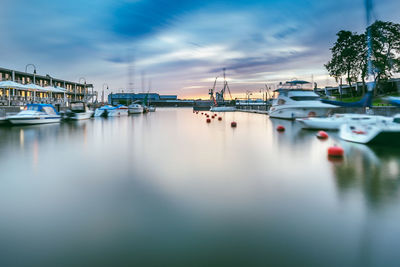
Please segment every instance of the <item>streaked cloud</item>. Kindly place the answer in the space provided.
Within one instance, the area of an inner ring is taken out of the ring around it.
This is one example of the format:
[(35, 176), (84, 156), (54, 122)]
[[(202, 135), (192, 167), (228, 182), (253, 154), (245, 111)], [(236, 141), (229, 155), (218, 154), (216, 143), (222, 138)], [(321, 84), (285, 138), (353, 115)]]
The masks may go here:
[[(100, 90), (104, 81), (114, 88), (126, 87), (128, 82), (128, 68), (134, 69), (135, 91), (141, 91), (141, 71), (146, 72), (146, 85), (151, 78), (152, 90), (164, 93), (176, 93), (182, 96), (205, 96), (215, 77), (222, 74), (222, 68), (226, 67), (232, 90), (237, 93), (250, 89), (258, 90), (260, 85), (296, 77), (310, 80), (311, 74), (321, 84), (332, 83), (322, 65), (329, 60), (329, 48), (334, 41), (336, 32), (342, 29), (361, 31), (365, 28), (364, 1), (330, 0), (325, 1), (307, 0), (273, 0), (228, 1), (126, 0), (119, 1), (105, 0), (89, 1), (3, 0), (0, 12), (0, 37), (0, 55), (3, 67), (23, 70), (26, 63), (35, 63), (39, 73), (75, 80), (83, 76)], [(376, 19), (399, 21), (400, 2), (393, 0), (381, 0), (375, 7)]]

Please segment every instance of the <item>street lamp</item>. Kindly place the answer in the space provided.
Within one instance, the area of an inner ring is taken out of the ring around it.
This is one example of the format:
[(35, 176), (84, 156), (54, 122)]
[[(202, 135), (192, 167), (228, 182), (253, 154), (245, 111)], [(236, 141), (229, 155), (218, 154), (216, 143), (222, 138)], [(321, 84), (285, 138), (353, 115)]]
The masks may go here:
[(250, 97), (251, 94), (252, 96), (252, 92), (250, 91), (246, 91), (247, 98), (248, 102), (248, 109), (250, 107), (249, 103)]
[(36, 69), (36, 66), (35, 65), (30, 63), (31, 64), (27, 64), (25, 67), (25, 73), (27, 73), (27, 69), (30, 65), (31, 66), (34, 68), (33, 75), (33, 83), (35, 84)]
[(105, 95), (104, 85), (107, 85), (107, 90), (109, 90), (109, 85), (107, 83), (103, 83), (102, 88), (102, 103), (104, 103), (104, 99)]

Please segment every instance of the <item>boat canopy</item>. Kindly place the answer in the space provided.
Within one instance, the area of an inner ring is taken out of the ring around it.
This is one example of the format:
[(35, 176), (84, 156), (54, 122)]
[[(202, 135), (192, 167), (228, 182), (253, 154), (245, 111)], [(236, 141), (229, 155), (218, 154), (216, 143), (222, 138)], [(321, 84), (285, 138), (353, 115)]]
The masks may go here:
[(107, 105), (100, 107), (99, 110), (112, 110), (118, 108), (113, 106)]
[(58, 113), (54, 107), (53, 105), (49, 104), (29, 104), (26, 106), (26, 110), (38, 111), (45, 112), (48, 114), (58, 114)]
[(285, 83), (290, 84), (294, 84), (292, 85), (299, 84), (310, 84), (310, 82), (302, 80), (295, 80), (291, 81), (288, 81)]

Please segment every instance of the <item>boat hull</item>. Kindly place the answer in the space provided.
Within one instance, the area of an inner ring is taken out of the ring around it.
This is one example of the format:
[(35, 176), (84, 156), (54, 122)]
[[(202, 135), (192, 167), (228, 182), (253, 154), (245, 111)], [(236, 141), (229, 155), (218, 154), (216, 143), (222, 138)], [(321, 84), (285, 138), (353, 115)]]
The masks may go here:
[(117, 109), (113, 110), (109, 110), (107, 114), (108, 117), (114, 117), (127, 116), (128, 114), (128, 109)]
[(283, 107), (272, 107), (269, 111), (268, 115), (272, 118), (285, 119), (293, 120), (298, 118), (319, 117), (325, 117), (329, 115), (334, 107), (295, 107), (285, 106), (287, 107), (281, 106)]
[(340, 132), (339, 134), (340, 138), (346, 141), (357, 143), (376, 145), (386, 145), (393, 146), (400, 145), (400, 125), (395, 124), (383, 125), (359, 125), (345, 124), (340, 127)]
[(94, 112), (92, 111), (88, 111), (86, 112), (78, 113), (74, 113), (69, 116), (68, 119), (73, 120), (81, 120), (90, 119), (92, 116)]
[(17, 125), (26, 125), (41, 124), (58, 123), (61, 121), (61, 117), (46, 117), (48, 118), (40, 117), (33, 117), (31, 118), (27, 117), (25, 118), (9, 118), (9, 122), (12, 124)]
[(139, 108), (129, 108), (129, 114), (139, 114), (143, 113), (143, 107)]

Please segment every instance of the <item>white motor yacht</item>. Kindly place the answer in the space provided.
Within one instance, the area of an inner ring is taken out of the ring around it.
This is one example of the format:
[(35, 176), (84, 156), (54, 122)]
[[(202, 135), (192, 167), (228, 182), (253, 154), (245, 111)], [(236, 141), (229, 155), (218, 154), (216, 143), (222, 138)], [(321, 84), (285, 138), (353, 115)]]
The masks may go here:
[(58, 123), (61, 119), (61, 117), (56, 110), (53, 105), (47, 104), (28, 104), (22, 111), (15, 115), (7, 117), (8, 121), (13, 124), (27, 125), (32, 124)]
[(273, 102), (268, 115), (273, 118), (287, 119), (291, 119), (313, 117), (325, 117), (337, 106), (329, 104), (325, 104), (320, 101), (320, 97), (311, 89), (305, 89), (303, 85), (311, 85), (308, 82), (295, 80), (287, 82), (278, 89), (274, 91), (280, 94), (278, 96)]
[(357, 121), (352, 121), (341, 125), (339, 135), (341, 139), (348, 141), (357, 143), (387, 145), (396, 146), (400, 145), (400, 117), (396, 116), (393, 118), (380, 116), (376, 116), (375, 120)]
[(132, 104), (128, 106), (129, 110), (129, 114), (139, 114), (143, 113), (143, 106), (139, 104), (135, 103)]
[(66, 117), (66, 119), (75, 120), (80, 120), (87, 119), (91, 118), (94, 112), (88, 108), (85, 102), (78, 101), (80, 102), (71, 102), (70, 107), (70, 109), (65, 113)]

